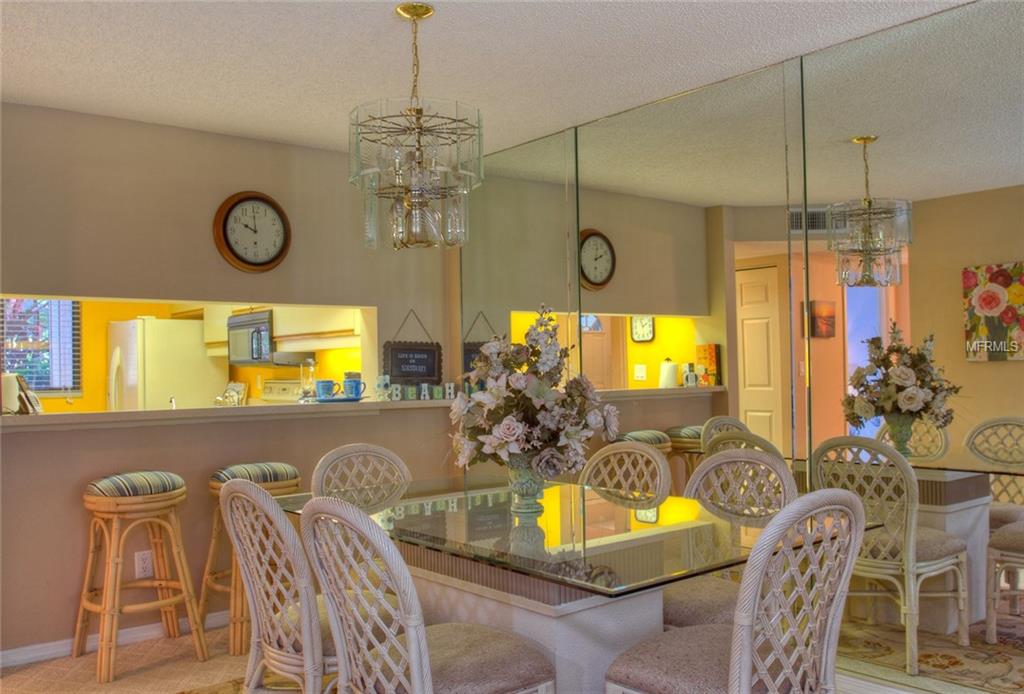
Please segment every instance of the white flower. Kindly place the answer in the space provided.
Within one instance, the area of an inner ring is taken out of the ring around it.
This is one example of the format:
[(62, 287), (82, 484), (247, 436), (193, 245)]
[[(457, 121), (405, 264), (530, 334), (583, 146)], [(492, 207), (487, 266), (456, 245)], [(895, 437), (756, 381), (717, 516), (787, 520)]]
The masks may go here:
[(604, 426), (604, 418), (599, 409), (593, 409), (586, 413), (586, 422), (588, 427), (594, 430), (601, 430)]
[(505, 338), (500, 340), (493, 340), (486, 343), (480, 348), (480, 352), (491, 359), (497, 358), (504, 350), (508, 346), (508, 342)]
[(525, 393), (531, 400), (534, 406), (539, 409), (553, 406), (563, 395), (532, 374), (528, 376), (528, 384)]
[(455, 434), (454, 443), (457, 453), (456, 462), (457, 466), (465, 468), (471, 463), (477, 448), (477, 443), (470, 440), (461, 434)]
[(519, 372), (511, 374), (508, 378), (508, 385), (517, 390), (523, 390), (527, 387), (528, 381), (526, 374)]
[(924, 407), (926, 400), (924, 390), (915, 386), (911, 386), (901, 391), (898, 395), (897, 400), (897, 404), (900, 410), (904, 412), (918, 412)]
[(507, 415), (492, 431), (492, 435), (507, 442), (515, 442), (522, 438), (526, 426), (512, 415)]
[(917, 381), (916, 374), (912, 368), (902, 365), (897, 365), (889, 370), (889, 380), (899, 386), (907, 387), (916, 385)]
[(450, 410), (450, 418), (453, 424), (457, 424), (465, 415), (471, 407), (472, 402), (466, 394), (460, 391), (452, 403)]
[(567, 447), (566, 456), (571, 451), (575, 451), (581, 455), (585, 455), (585, 442), (593, 436), (593, 431), (585, 428), (581, 425), (573, 425), (562, 428), (559, 437), (558, 446), (563, 447)]
[(608, 441), (615, 439), (618, 435), (619, 429), (619, 412), (613, 405), (606, 405), (604, 408), (605, 436), (605, 440)]
[(873, 405), (862, 397), (858, 397), (854, 399), (853, 409), (856, 414), (863, 419), (872, 419), (875, 415), (875, 409)]
[(479, 441), (483, 444), (482, 452), (487, 455), (496, 455), (507, 463), (510, 454), (521, 453), (522, 449), (521, 445), (517, 442), (510, 442), (493, 435), (484, 435), (479, 437)]

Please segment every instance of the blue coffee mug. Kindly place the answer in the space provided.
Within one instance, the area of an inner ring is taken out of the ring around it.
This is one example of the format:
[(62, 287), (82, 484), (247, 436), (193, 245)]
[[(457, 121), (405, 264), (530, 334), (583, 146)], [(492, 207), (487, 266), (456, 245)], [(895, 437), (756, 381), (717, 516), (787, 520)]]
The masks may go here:
[(363, 396), (366, 388), (366, 383), (358, 379), (345, 379), (343, 382), (343, 390), (345, 398), (359, 398)]
[(318, 398), (325, 399), (335, 397), (342, 389), (342, 385), (332, 380), (316, 380), (316, 391)]

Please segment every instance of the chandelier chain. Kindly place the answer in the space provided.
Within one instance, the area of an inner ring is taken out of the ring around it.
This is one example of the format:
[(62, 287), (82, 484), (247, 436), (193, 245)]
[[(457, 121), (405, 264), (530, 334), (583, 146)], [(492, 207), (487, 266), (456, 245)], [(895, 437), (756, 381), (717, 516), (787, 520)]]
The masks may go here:
[(862, 144), (863, 154), (864, 171), (865, 193), (865, 199), (870, 205), (871, 195), (870, 196), (869, 180), (868, 146), (869, 142), (865, 140)]
[(419, 97), (418, 84), (420, 68), (418, 45), (418, 21), (414, 18), (411, 22), (412, 26), (412, 84), (410, 100), (415, 106), (419, 106)]

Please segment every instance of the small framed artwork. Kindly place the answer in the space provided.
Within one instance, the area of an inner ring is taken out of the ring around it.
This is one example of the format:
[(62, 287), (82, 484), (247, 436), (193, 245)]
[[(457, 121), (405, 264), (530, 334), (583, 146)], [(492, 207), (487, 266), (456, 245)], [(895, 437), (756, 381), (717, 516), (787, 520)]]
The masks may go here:
[[(836, 303), (833, 301), (816, 300), (809, 302), (809, 312), (810, 336), (813, 338), (834, 338), (836, 333)], [(802, 303), (800, 308), (803, 309)]]
[(636, 521), (649, 524), (657, 523), (659, 516), (659, 508), (657, 507), (647, 509), (635, 509), (634, 514)]
[(965, 326), (965, 350), (967, 360), (976, 362), (991, 361), (1013, 361), (1024, 360), (1024, 260), (1019, 261), (966, 267), (962, 269), (963, 307)]
[(442, 349), (440, 343), (430, 342), (400, 342), (388, 341), (383, 346), (383, 372), (389, 376), (391, 384), (410, 385), (417, 385), (421, 383), (438, 384), (442, 383)]

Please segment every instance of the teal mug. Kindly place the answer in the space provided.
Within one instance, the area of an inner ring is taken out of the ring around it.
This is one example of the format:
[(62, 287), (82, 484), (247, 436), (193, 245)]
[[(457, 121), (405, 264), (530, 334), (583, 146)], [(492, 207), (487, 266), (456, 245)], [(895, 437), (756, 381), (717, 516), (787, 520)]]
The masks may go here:
[(359, 379), (347, 378), (343, 381), (342, 388), (345, 397), (354, 399), (363, 397), (366, 387), (366, 383)]
[(327, 399), (335, 397), (342, 389), (343, 385), (331, 380), (325, 379), (316, 381), (316, 393), (318, 398), (323, 399)]

